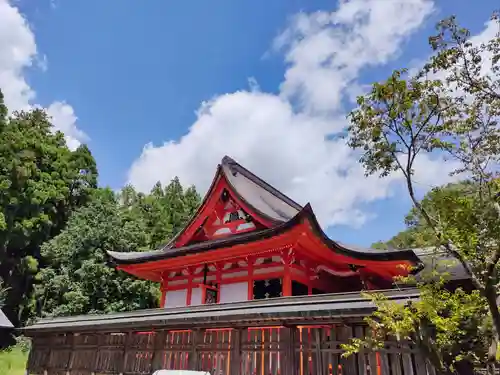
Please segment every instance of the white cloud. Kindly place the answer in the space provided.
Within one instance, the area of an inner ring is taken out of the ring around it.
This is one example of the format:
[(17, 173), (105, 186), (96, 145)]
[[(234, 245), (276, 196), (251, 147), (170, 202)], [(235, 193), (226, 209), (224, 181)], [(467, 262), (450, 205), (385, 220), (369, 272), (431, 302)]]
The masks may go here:
[(334, 12), (318, 12), (311, 14), (299, 14), (289, 28), (277, 39), (278, 47), (289, 46), (285, 60), (292, 65), (287, 71), (281, 88), (282, 96), (298, 98), (301, 106), (309, 111), (324, 111), (339, 110), (346, 89), (359, 74), (360, 70), (369, 66), (383, 64), (399, 53), (402, 42), (418, 28), (433, 9), (433, 1), (421, 0), (353, 0), (349, 1), (341, 1), (338, 10)]
[[(393, 193), (392, 185), (401, 178), (395, 175), (385, 179), (366, 178), (355, 154), (346, 146), (344, 141), (330, 136), (340, 133), (346, 124), (345, 113), (340, 102), (344, 96), (353, 94), (351, 87), (361, 87), (357, 79), (361, 69), (372, 65), (383, 64), (397, 55), (407, 37), (416, 30), (434, 9), (430, 0), (352, 0), (341, 2), (335, 11), (300, 15), (294, 18), (289, 28), (276, 39), (275, 46), (284, 49), (288, 65), (279, 95), (260, 92), (257, 85), (251, 85), (252, 89), (219, 96), (201, 106), (196, 122), (191, 126), (187, 134), (177, 141), (168, 141), (158, 146), (146, 145), (142, 153), (129, 170), (128, 181), (145, 192), (158, 180), (166, 183), (176, 175), (185, 184), (195, 184), (201, 192), (205, 192), (212, 178), (216, 165), (224, 154), (229, 155), (266, 180), (301, 203), (311, 202), (324, 228), (335, 224), (362, 225), (371, 214), (362, 209), (363, 204), (388, 197)], [(422, 158), (418, 178), (424, 184), (440, 184), (448, 180), (442, 161)]]
[(84, 132), (77, 128), (76, 123), (77, 119), (73, 107), (64, 102), (55, 101), (47, 109), (47, 114), (51, 117), (54, 128), (64, 133), (69, 148), (73, 150), (79, 146), (81, 142), (87, 140), (88, 138)]
[[(47, 56), (38, 54), (34, 35), (26, 20), (17, 8), (6, 0), (0, 0), (0, 87), (5, 97), (6, 104), (11, 111), (18, 110), (26, 110), (36, 105), (33, 101), (35, 97), (35, 92), (28, 83), (24, 75), (25, 70), (35, 65), (43, 71), (47, 68)], [(76, 148), (85, 137), (83, 132), (77, 128), (76, 118), (70, 105), (58, 102), (53, 102), (48, 109), (53, 119), (55, 129), (63, 131), (66, 135), (69, 147)]]

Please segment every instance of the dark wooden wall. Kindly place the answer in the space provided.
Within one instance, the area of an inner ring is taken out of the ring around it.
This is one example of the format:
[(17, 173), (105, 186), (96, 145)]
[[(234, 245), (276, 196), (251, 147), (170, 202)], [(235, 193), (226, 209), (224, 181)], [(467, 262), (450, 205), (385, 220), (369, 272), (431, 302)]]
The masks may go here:
[(35, 336), (28, 363), (28, 373), (40, 375), (89, 375), (112, 374), (135, 375), (150, 374), (157, 369), (187, 369), (208, 371), (212, 375), (433, 375), (434, 373), (415, 349), (402, 342), (387, 342), (384, 351), (358, 354), (347, 358), (343, 358), (340, 344), (349, 342), (350, 337), (362, 337), (366, 334), (364, 325), (336, 325), (226, 329), (172, 330), (158, 330), (154, 332), (131, 332), (66, 334)]

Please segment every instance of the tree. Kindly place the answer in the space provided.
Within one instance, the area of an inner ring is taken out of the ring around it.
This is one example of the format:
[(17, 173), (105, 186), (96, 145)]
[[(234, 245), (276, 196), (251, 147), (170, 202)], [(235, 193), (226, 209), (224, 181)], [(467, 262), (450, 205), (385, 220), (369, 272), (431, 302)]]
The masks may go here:
[(72, 152), (67, 147), (62, 133), (55, 132), (46, 113), (39, 108), (26, 112), (15, 112), (9, 118), (7, 109), (3, 103), (3, 97), (0, 92), (0, 279), (7, 288), (4, 311), (10, 320), (17, 326), (29, 316), (30, 312), (27, 308), (32, 289), (33, 279), (37, 272), (40, 260), (40, 246), (46, 241), (59, 233), (74, 210), (87, 202), (91, 193), (97, 183), (97, 171), (94, 159), (87, 148), (83, 146)]
[(120, 200), (126, 209), (131, 220), (135, 224), (135, 218), (139, 218), (144, 226), (145, 243), (146, 249), (155, 248), (163, 244), (184, 228), (191, 216), (195, 213), (201, 202), (201, 198), (194, 187), (192, 186), (184, 190), (178, 178), (174, 178), (169, 184), (164, 187), (158, 182), (152, 189), (149, 195), (136, 192), (132, 186), (127, 186), (120, 192)]
[(42, 255), (47, 265), (39, 274), (35, 297), (39, 314), (56, 316), (92, 313), (103, 313), (157, 307), (159, 300), (159, 287), (154, 283), (137, 279), (129, 274), (116, 270), (107, 263), (106, 251), (132, 251), (149, 250), (156, 248), (170, 239), (178, 228), (182, 228), (200, 203), (200, 198), (194, 188), (183, 189), (178, 180), (174, 180), (164, 188), (158, 182), (149, 194), (138, 193), (132, 186), (127, 186), (117, 195), (106, 189), (96, 190), (89, 204), (75, 212), (71, 217), (66, 228), (57, 236), (42, 246)]
[(41, 253), (48, 265), (40, 271), (35, 291), (35, 299), (39, 305), (38, 309), (42, 315), (70, 315), (90, 313), (103, 313), (157, 307), (158, 289), (152, 283), (136, 279), (107, 265), (106, 250), (115, 250), (132, 251), (144, 244), (142, 233), (144, 228), (139, 225), (124, 225), (127, 218), (120, 213), (120, 207), (112, 191), (104, 189), (95, 192), (93, 199), (87, 206), (81, 208), (72, 215), (66, 228), (57, 236), (43, 245)]
[[(500, 253), (500, 217), (498, 168), (500, 156), (500, 129), (498, 122), (500, 111), (500, 39), (498, 35), (482, 45), (472, 45), (468, 30), (459, 27), (453, 17), (438, 24), (438, 34), (429, 40), (436, 53), (417, 75), (410, 77), (405, 70), (395, 71), (387, 81), (374, 84), (369, 94), (358, 98), (358, 106), (350, 115), (351, 124), (348, 129), (348, 144), (354, 149), (361, 151), (361, 162), (367, 174), (378, 174), (383, 177), (396, 172), (402, 174), (415, 211), (434, 238), (434, 243), (460, 262), (477, 290), (479, 299), (464, 300), (459, 289), (453, 295), (460, 307), (479, 312), (484, 304), (491, 329), (489, 350), (485, 360), (489, 373), (494, 373), (500, 328), (500, 313), (497, 306), (498, 288), (500, 281), (499, 267)], [(435, 199), (426, 205), (418, 200), (414, 171), (416, 161), (423, 156), (443, 157), (455, 167), (452, 173), (468, 179), (475, 187), (469, 191), (435, 188), (432, 193)], [(452, 371), (462, 352), (447, 359), (443, 352), (452, 344), (460, 341), (458, 336), (450, 335), (448, 345), (436, 346), (436, 352), (427, 357), (442, 371)], [(405, 311), (421, 324), (426, 324), (418, 309)], [(447, 316), (442, 309), (443, 313), (429, 317), (434, 326)], [(384, 334), (397, 335), (395, 327), (383, 326)], [(442, 368), (431, 357), (443, 358)], [(500, 24), (495, 15), (491, 21)], [(406, 335), (418, 333), (414, 330)]]
[(433, 275), (438, 277), (432, 281), (427, 278), (425, 283), (419, 283), (420, 296), (418, 301), (413, 301), (405, 305), (389, 301), (383, 294), (375, 293), (367, 295), (377, 306), (377, 310), (366, 319), (372, 335), (362, 339), (353, 339), (348, 345), (343, 345), (344, 355), (348, 355), (366, 348), (378, 350), (382, 349), (386, 336), (390, 336), (401, 342), (408, 342), (418, 349), (433, 366), (437, 374), (454, 374), (459, 373), (470, 374), (473, 366), (482, 366), (487, 355), (488, 346), (491, 335), (491, 327), (489, 321), (485, 319), (487, 307), (478, 291), (468, 293), (460, 289), (451, 292), (442, 286), (447, 278), (437, 275)]
[[(405, 249), (428, 248), (434, 247), (438, 244), (434, 233), (427, 225), (424, 219), (416, 208), (411, 208), (409, 212), (405, 217), (404, 221), (408, 227), (404, 230), (400, 232), (387, 241), (379, 241), (371, 245), (373, 248), (382, 249)], [(433, 209), (437, 204), (440, 194), (453, 191), (459, 189), (462, 194), (466, 194), (470, 191), (474, 189), (474, 184), (467, 181), (463, 181), (458, 183), (452, 183), (442, 187), (438, 190), (439, 194), (434, 190), (429, 191), (419, 203), (429, 211)]]

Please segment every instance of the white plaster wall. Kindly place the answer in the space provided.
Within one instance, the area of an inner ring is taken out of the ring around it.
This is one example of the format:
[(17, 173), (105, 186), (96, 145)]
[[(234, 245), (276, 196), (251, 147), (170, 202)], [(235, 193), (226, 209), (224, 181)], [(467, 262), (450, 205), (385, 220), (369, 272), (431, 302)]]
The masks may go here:
[(248, 282), (239, 282), (241, 283), (222, 284), (220, 287), (220, 303), (244, 301), (248, 300)]
[(202, 289), (200, 288), (194, 288), (192, 289), (191, 300), (191, 305), (198, 305), (202, 304)]
[(182, 289), (184, 290), (167, 291), (166, 296), (165, 304), (165, 308), (177, 307), (181, 307), (186, 306), (187, 289)]

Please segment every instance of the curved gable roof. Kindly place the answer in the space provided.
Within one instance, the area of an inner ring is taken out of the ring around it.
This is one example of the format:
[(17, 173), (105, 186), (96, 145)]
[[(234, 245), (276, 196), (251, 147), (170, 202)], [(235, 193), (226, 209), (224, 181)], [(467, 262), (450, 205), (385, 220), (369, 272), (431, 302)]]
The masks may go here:
[(236, 197), (252, 209), (256, 214), (261, 216), (275, 226), (288, 221), (300, 212), (303, 207), (239, 164), (233, 159), (228, 156), (224, 156), (217, 168), (216, 173), (208, 190), (204, 197), (200, 206), (196, 212), (190, 219), (184, 228), (178, 233), (167, 243), (158, 249), (152, 251), (163, 251), (171, 248), (175, 248), (176, 244), (183, 235), (196, 221), (203, 211), (208, 202), (211, 198), (221, 178), (226, 180)]
[(221, 165), (222, 172), (227, 181), (237, 195), (256, 212), (277, 222), (285, 222), (291, 219), (301, 211), (303, 207), (246, 169), (226, 155), (222, 160)]

